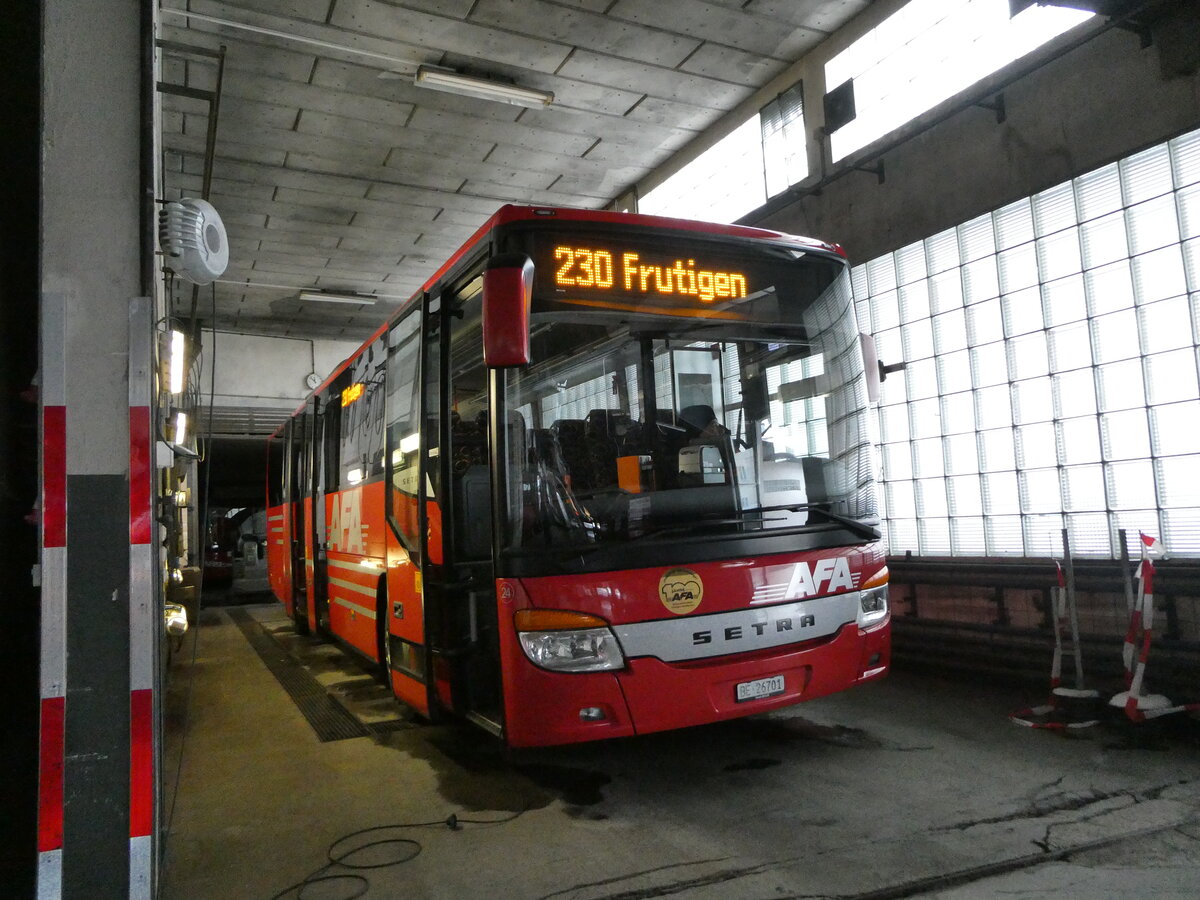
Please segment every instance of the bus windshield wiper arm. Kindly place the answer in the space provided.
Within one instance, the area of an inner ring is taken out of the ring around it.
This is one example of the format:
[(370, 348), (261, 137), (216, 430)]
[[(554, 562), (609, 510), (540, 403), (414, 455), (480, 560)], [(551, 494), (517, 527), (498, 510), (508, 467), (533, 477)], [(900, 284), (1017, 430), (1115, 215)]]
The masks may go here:
[(851, 531), (870, 540), (878, 540), (881, 536), (880, 532), (872, 526), (857, 520), (831, 512), (821, 504), (808, 503), (777, 507), (765, 507), (758, 511), (764, 512), (782, 509), (795, 512), (804, 511), (816, 512), (830, 520), (844, 526)]
[(881, 535), (877, 529), (860, 521), (834, 513), (827, 509), (825, 504), (815, 503), (804, 503), (802, 504), (787, 504), (749, 509), (742, 512), (743, 515), (783, 511), (794, 512), (810, 511), (822, 515), (831, 521), (842, 525), (855, 533), (872, 540), (878, 540)]
[(735, 517), (713, 518), (706, 518), (702, 517), (691, 523), (670, 525), (648, 531), (640, 535), (640, 538), (648, 538), (677, 533), (684, 533), (694, 531), (701, 526), (717, 526), (753, 524), (759, 525), (768, 520), (747, 520), (743, 514)]

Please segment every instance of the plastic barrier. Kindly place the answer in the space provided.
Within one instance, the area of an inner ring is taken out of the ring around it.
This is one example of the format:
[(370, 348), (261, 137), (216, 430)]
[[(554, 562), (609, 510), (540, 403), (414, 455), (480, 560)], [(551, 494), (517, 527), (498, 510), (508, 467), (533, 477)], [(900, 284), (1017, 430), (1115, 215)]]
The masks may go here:
[[(1154, 607), (1153, 582), (1155, 569), (1149, 555), (1151, 551), (1160, 550), (1161, 546), (1155, 538), (1141, 533), (1141, 561), (1138, 568), (1138, 586), (1137, 595), (1130, 612), (1130, 620), (1123, 648), (1126, 690), (1115, 694), (1109, 701), (1110, 706), (1122, 709), (1131, 721), (1140, 722), (1170, 714), (1200, 710), (1200, 703), (1174, 704), (1164, 695), (1144, 693), (1145, 672), (1152, 642)], [(1140, 653), (1136, 650), (1140, 640)]]

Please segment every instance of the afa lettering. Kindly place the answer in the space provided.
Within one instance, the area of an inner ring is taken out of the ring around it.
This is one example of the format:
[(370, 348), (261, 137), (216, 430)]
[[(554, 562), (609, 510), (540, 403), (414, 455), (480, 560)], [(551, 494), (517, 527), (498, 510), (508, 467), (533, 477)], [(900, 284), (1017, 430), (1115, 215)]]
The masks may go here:
[(366, 528), (363, 522), (361, 488), (356, 488), (331, 498), (331, 511), (327, 537), (329, 549), (342, 552), (362, 554), (366, 552), (364, 537)]

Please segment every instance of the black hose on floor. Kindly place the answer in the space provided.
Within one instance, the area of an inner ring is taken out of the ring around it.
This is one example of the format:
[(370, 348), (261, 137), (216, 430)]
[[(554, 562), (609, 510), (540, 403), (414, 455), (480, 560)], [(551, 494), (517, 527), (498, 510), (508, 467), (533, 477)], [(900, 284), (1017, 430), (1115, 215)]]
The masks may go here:
[[(446, 826), (451, 831), (461, 831), (463, 825), (496, 825), (508, 823), (523, 815), (527, 810), (522, 809), (508, 816), (498, 819), (474, 819), (452, 814), (442, 820), (422, 822), (388, 824), (363, 828), (341, 836), (331, 843), (327, 851), (328, 862), (302, 879), (272, 896), (269, 900), (282, 900), (290, 895), (297, 900), (305, 900), (304, 891), (313, 885), (344, 883), (351, 892), (336, 900), (356, 900), (366, 894), (370, 887), (368, 878), (353, 871), (337, 871), (338, 868), (357, 871), (387, 868), (409, 862), (421, 853), (422, 847), (419, 841), (387, 833), (408, 829)], [(392, 855), (379, 859), (380, 853), (368, 854), (376, 858), (371, 861), (356, 861), (356, 857), (368, 855), (367, 851), (389, 846)], [(378, 834), (389, 835), (355, 843), (357, 839)]]

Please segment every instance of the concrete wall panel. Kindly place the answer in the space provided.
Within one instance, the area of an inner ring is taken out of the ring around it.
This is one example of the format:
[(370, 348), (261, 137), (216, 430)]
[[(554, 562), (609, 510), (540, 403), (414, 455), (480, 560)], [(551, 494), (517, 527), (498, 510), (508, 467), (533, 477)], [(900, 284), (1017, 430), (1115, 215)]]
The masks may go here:
[[(314, 371), (323, 378), (356, 350), (360, 341), (347, 341), (292, 339), (220, 332), (216, 336), (216, 352), (214, 358), (212, 333), (206, 330), (202, 337), (203, 352), (200, 384), (204, 387), (204, 402), (207, 406), (210, 375), (215, 375), (214, 406), (275, 407), (293, 409), (309, 392), (304, 378)], [(378, 313), (380, 323), (384, 320), (386, 312)]]

